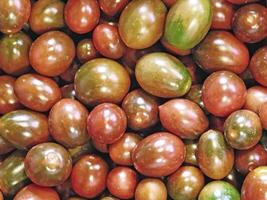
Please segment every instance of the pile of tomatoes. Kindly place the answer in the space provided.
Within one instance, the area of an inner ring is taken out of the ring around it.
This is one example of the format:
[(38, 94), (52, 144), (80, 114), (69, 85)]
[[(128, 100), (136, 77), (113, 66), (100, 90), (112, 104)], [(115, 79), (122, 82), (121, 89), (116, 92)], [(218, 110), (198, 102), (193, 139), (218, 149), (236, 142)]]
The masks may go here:
[(83, 200), (88, 199), (111, 200), (125, 199), (150, 200), (267, 200), (267, 116), (267, 3), (263, 0), (0, 0), (0, 200)]

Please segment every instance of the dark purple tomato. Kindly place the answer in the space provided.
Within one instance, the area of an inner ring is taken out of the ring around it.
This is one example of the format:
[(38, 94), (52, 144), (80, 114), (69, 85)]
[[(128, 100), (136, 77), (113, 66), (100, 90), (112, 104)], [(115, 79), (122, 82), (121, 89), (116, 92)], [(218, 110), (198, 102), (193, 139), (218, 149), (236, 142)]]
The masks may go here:
[(183, 162), (185, 158), (185, 146), (181, 139), (174, 135), (167, 132), (159, 132), (148, 136), (138, 143), (137, 147), (133, 151), (132, 157), (134, 165), (138, 172), (146, 176), (154, 177), (158, 177), (165, 176), (169, 175), (175, 171), (180, 167)]
[(221, 179), (228, 175), (232, 169), (234, 164), (234, 152), (232, 148), (226, 143), (223, 133), (214, 130), (210, 130), (201, 135), (201, 136), (198, 143), (197, 153), (196, 153), (199, 166), (202, 172), (207, 176), (213, 179)]
[(46, 76), (55, 76), (59, 75), (68, 69), (69, 65), (70, 66), (75, 55), (75, 47), (73, 42), (71, 38), (66, 34), (62, 32), (58, 31), (51, 31), (46, 33), (45, 33), (38, 37), (33, 43), (30, 49), (29, 57), (30, 59), (30, 63), (35, 70), (39, 73)]
[(74, 84), (67, 84), (60, 88), (61, 90), (62, 98), (68, 98), (75, 99), (76, 93), (75, 95)]
[(245, 4), (253, 2), (256, 2), (260, 0), (226, 0), (234, 4)]
[(241, 79), (235, 74), (231, 72), (227, 71), (219, 71), (211, 74), (204, 82), (202, 92), (202, 98), (204, 105), (208, 112), (218, 117), (225, 117), (233, 112), (242, 108), (245, 102), (246, 98), (246, 87), (242, 79)]
[(165, 18), (167, 11), (166, 7), (161, 0), (133, 0), (127, 5), (120, 16), (119, 23), (119, 31), (121, 38), (126, 45), (131, 48), (136, 49), (144, 49), (150, 47), (158, 41), (162, 35), (164, 27)]
[(247, 67), (249, 63), (249, 53), (247, 47), (234, 36), (230, 33), (225, 31), (211, 31), (201, 43), (196, 48), (193, 53), (194, 59), (199, 66), (204, 70), (208, 72), (213, 72), (217, 71), (224, 70), (230, 71), (238, 74), (243, 72)]
[(72, 161), (70, 156), (67, 150), (60, 145), (55, 143), (43, 143), (35, 146), (27, 153), (25, 160), (25, 172), (32, 182), (38, 185), (47, 187), (51, 187), (59, 185), (66, 181), (70, 175), (72, 168)]
[(167, 185), (168, 193), (172, 198), (173, 199), (177, 200), (188, 199), (196, 199), (199, 193), (204, 186), (205, 185), (205, 181), (204, 176), (200, 169), (197, 168), (192, 166), (183, 166), (170, 176), (169, 175)]
[(246, 177), (243, 183), (241, 191), (241, 200), (265, 200), (267, 199), (267, 183), (266, 179), (267, 175), (267, 167), (265, 166), (261, 166), (263, 167), (259, 167), (250, 172)]
[(31, 15), (29, 19), (29, 23), (31, 30), (38, 34), (53, 30), (56, 30), (64, 27), (65, 23), (64, 22), (64, 9), (65, 3), (59, 0), (38, 0), (33, 4), (31, 12)]
[(50, 109), (55, 103), (61, 99), (61, 93), (60, 89), (57, 84), (53, 79), (43, 76), (36, 74), (25, 74), (16, 79), (15, 83), (14, 88), (15, 93), (20, 103), (29, 108), (36, 111), (43, 112), (50, 110)]
[(251, 111), (247, 110), (240, 110), (233, 112), (226, 120), (224, 126), (224, 134), (227, 141), (232, 147), (239, 150), (243, 150), (248, 149), (256, 145), (259, 141), (262, 135), (262, 129), (261, 122), (259, 116), (255, 113)]
[(170, 7), (176, 3), (178, 1), (176, 0), (163, 0), (164, 3), (169, 7)]
[(161, 180), (153, 178), (146, 178), (141, 181), (138, 184), (135, 191), (135, 200), (167, 200), (167, 190), (165, 185)]
[(217, 117), (212, 115), (210, 115), (209, 118), (210, 128), (216, 130), (221, 131), (219, 132), (224, 132), (224, 123), (226, 119), (226, 118)]
[(211, 29), (219, 29), (230, 30), (232, 25), (232, 19), (235, 12), (234, 7), (233, 5), (226, 0), (213, 0), (211, 1), (212, 5), (213, 15)]
[(60, 198), (56, 191), (54, 189), (46, 187), (42, 187), (34, 184), (30, 184), (20, 190), (16, 195), (13, 200), (43, 200), (41, 199), (50, 200), (60, 200)]
[(107, 178), (107, 187), (110, 193), (115, 196), (122, 199), (130, 199), (134, 197), (135, 190), (137, 185), (137, 173), (133, 170), (131, 168), (125, 167), (116, 167), (110, 171)]
[(92, 141), (89, 141), (83, 145), (77, 146), (73, 148), (68, 148), (68, 151), (72, 159), (72, 163), (76, 163), (79, 159), (85, 155), (89, 154), (94, 152), (94, 150), (93, 146)]
[(61, 74), (60, 73), (60, 78), (65, 81), (68, 82), (69, 82), (73, 83), (75, 76), (75, 75), (78, 70), (80, 66), (81, 65), (77, 62), (79, 61), (74, 60), (67, 70), (65, 71)]
[(261, 105), (266, 102), (267, 102), (267, 88), (266, 88), (262, 86), (254, 86), (250, 88), (247, 91), (246, 99), (245, 103), (244, 108), (252, 111), (256, 113), (258, 113)]
[(67, 147), (75, 147), (83, 145), (87, 142), (89, 138), (86, 127), (87, 127), (87, 118), (89, 113), (86, 107), (82, 104), (76, 100), (66, 98), (59, 101), (53, 106), (49, 114), (48, 123), (49, 121), (49, 129), (50, 133), (55, 140), (61, 144)]
[(93, 59), (97, 57), (98, 57), (98, 53), (94, 45), (92, 40), (90, 39), (84, 39), (78, 42), (76, 49), (76, 53), (77, 57), (81, 63), (84, 63)]
[(8, 113), (2, 116), (0, 120), (0, 128), (1, 136), (17, 148), (20, 149), (27, 149), (37, 144), (42, 143), (48, 141), (49, 134), (47, 117), (43, 114), (31, 111), (23, 110), (17, 110)]
[(0, 76), (0, 114), (4, 114), (18, 109), (22, 106), (21, 105), (19, 101), (14, 92), (14, 90), (15, 78), (11, 77), (12, 76), (2, 75), (4, 76)]
[(64, 13), (65, 21), (67, 25), (72, 31), (76, 33), (81, 34), (87, 33), (93, 30), (96, 25), (98, 24), (100, 16), (100, 11), (98, 3), (96, 0), (68, 0), (66, 5), (65, 8)]
[(21, 30), (23, 26), (28, 20), (30, 15), (31, 9), (31, 4), (30, 0), (3, 0), (1, 1), (0, 2), (0, 31), (7, 34), (14, 33), (15, 33)]
[(0, 155), (3, 155), (8, 153), (15, 149), (16, 148), (12, 146), (14, 145), (12, 145), (2, 137), (0, 135)]
[(24, 153), (17, 151), (15, 151), (15, 152), (11, 154), (1, 163), (0, 168), (0, 191), (5, 195), (9, 196), (14, 195), (23, 187), (28, 183), (28, 179), (25, 173), (24, 162)]
[(126, 114), (127, 118), (127, 122), (129, 127), (134, 130), (140, 130), (148, 128), (154, 125), (158, 122), (158, 105), (159, 107), (158, 99), (140, 89), (136, 89), (127, 94), (122, 103), (122, 107)]
[(125, 51), (126, 47), (120, 38), (120, 37), (117, 26), (104, 23), (100, 24), (94, 29), (93, 34), (93, 42), (95, 47), (98, 51), (99, 53), (108, 58), (114, 59), (118, 59), (122, 57)]
[(256, 51), (252, 57), (250, 63), (249, 68), (255, 80), (259, 83), (264, 86), (267, 86), (267, 76), (266, 78), (267, 72), (267, 46), (264, 46)]
[(106, 180), (108, 172), (108, 166), (106, 162), (101, 158), (97, 156), (93, 155), (87, 155), (82, 158), (74, 165), (71, 176), (71, 181), (73, 190), (79, 195), (83, 197), (89, 198), (93, 198), (97, 196), (106, 189)]
[(97, 1), (99, 2), (100, 9), (107, 15), (111, 17), (117, 14), (124, 9), (124, 7), (128, 4), (129, 0), (101, 0)]
[(185, 99), (174, 99), (168, 101), (159, 107), (159, 112), (161, 124), (169, 131), (184, 139), (196, 139), (204, 132), (208, 129), (209, 123), (208, 119), (202, 110), (197, 104), (192, 101)]
[(185, 98), (191, 101), (196, 103), (201, 108), (202, 108), (204, 112), (208, 112), (205, 109), (204, 102), (203, 104), (202, 97), (202, 84), (195, 84), (197, 85), (192, 85), (189, 91), (186, 95)]
[(237, 188), (239, 189), (241, 186), (242, 182), (240, 180), (240, 175), (236, 170), (234, 167), (233, 168), (227, 176), (226, 177), (225, 176), (223, 180), (231, 184)]
[(102, 58), (96, 58), (84, 64), (78, 71), (75, 76), (74, 85), (77, 96), (83, 103), (92, 106), (102, 103), (117, 103), (121, 102), (124, 97), (127, 93), (130, 87), (130, 78), (128, 73), (124, 67), (117, 62), (110, 59)]
[(267, 164), (267, 151), (259, 144), (258, 144), (253, 147), (249, 149), (246, 150), (236, 151), (235, 158), (235, 167), (238, 171), (239, 172), (243, 174), (246, 174), (256, 168), (260, 166), (266, 166)]
[(198, 166), (197, 158), (196, 155), (198, 144), (198, 140), (184, 140), (185, 145), (186, 149), (186, 154), (184, 163), (186, 164)]
[(251, 4), (243, 6), (236, 11), (233, 20), (232, 29), (237, 38), (244, 42), (251, 43), (255, 43), (260, 41), (267, 37), (267, 8), (259, 4)]
[(108, 144), (106, 144), (100, 143), (94, 140), (92, 140), (92, 143), (95, 149), (100, 152), (103, 153), (109, 153), (109, 149)]
[(123, 110), (118, 106), (114, 104), (108, 103), (104, 103), (95, 107), (91, 112), (88, 117), (87, 122), (87, 129), (89, 134), (92, 138), (94, 140), (100, 143), (109, 144), (111, 144), (118, 140), (121, 136), (122, 137), (126, 130), (127, 126), (127, 119), (125, 114)]
[(262, 125), (265, 130), (267, 130), (267, 102), (263, 103), (260, 107), (259, 112), (259, 116), (261, 120)]
[(142, 139), (143, 138), (138, 135), (133, 133), (125, 133), (119, 140), (109, 146), (109, 155), (113, 162), (119, 165), (133, 165), (132, 158), (132, 152), (137, 145)]
[(19, 33), (4, 35), (0, 40), (0, 68), (5, 72), (8, 74), (15, 75), (19, 75), (24, 73), (30, 70), (29, 64), (29, 53), (32, 42), (31, 38), (27, 35), (22, 32), (17, 32)]

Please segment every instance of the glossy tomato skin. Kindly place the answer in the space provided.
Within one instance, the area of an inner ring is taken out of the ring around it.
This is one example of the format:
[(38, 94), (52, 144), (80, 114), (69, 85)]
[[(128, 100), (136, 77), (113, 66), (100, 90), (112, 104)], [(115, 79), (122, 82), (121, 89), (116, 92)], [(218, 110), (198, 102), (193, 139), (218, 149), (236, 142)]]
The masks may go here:
[(217, 130), (221, 132), (224, 132), (224, 123), (226, 119), (227, 118), (218, 117), (211, 115), (209, 116), (210, 128), (216, 130)]
[(230, 33), (225, 31), (211, 31), (203, 41), (198, 45), (193, 54), (194, 59), (199, 66), (206, 71), (210, 73), (216, 71), (225, 70), (233, 72), (238, 74), (243, 72), (247, 67), (249, 63), (249, 53), (247, 47), (234, 36)]
[(32, 39), (27, 35), (22, 32), (17, 33), (4, 35), (0, 40), (0, 54), (2, 55), (0, 59), (0, 66), (2, 70), (8, 74), (15, 75), (19, 75), (24, 73), (30, 70), (29, 64), (29, 53), (30, 47), (32, 43)]
[(237, 38), (244, 42), (251, 43), (255, 43), (260, 41), (267, 37), (267, 26), (266, 22), (267, 18), (267, 8), (259, 4), (250, 4), (242, 7), (238, 9), (235, 13), (233, 20), (233, 26), (232, 24), (233, 31)]
[(73, 148), (68, 148), (68, 151), (72, 159), (72, 163), (75, 163), (83, 157), (83, 156), (94, 152), (94, 150), (93, 146), (92, 141), (89, 141), (83, 145), (78, 146)]
[(262, 129), (261, 122), (259, 116), (255, 113), (251, 111), (247, 110), (238, 110), (240, 111), (233, 112), (226, 120), (224, 126), (224, 134), (227, 141), (232, 147), (239, 150), (243, 150), (248, 149), (256, 145), (259, 141), (262, 135)]
[(23, 188), (18, 192), (14, 198), (14, 200), (39, 200), (43, 199), (50, 200), (60, 200), (60, 198), (56, 191), (54, 189), (45, 187), (41, 187), (37, 185), (34, 184), (30, 184)]
[(225, 177), (224, 178), (223, 180), (231, 184), (237, 188), (238, 189), (242, 188), (241, 187), (241, 183), (242, 183), (240, 180), (240, 175), (235, 168), (234, 166), (233, 168), (229, 174)]
[(266, 102), (264, 103), (260, 106), (259, 112), (259, 116), (261, 120), (262, 125), (265, 130), (267, 129), (267, 104)]
[(232, 25), (232, 19), (235, 12), (233, 4), (232, 4), (226, 0), (213, 0), (211, 1), (212, 5), (213, 15), (211, 29), (219, 29), (230, 30)]
[[(227, 71), (219, 71), (211, 74), (204, 82), (202, 92), (202, 99), (204, 104), (207, 111), (214, 115), (218, 117), (226, 117), (234, 111), (238, 110), (243, 107), (246, 97), (246, 87), (242, 79), (241, 79), (235, 74), (231, 72)], [(227, 99), (227, 101), (224, 100)]]
[(64, 9), (65, 3), (59, 0), (39, 0), (33, 4), (31, 12), (31, 15), (29, 19), (29, 23), (30, 27), (35, 33), (40, 34), (49, 31), (58, 29), (63, 28), (65, 24), (64, 21)]
[(100, 9), (107, 15), (111, 17), (117, 14), (122, 10), (123, 10), (126, 5), (128, 4), (129, 0), (100, 0), (98, 1), (99, 3)]
[(82, 158), (74, 165), (71, 177), (71, 181), (73, 190), (79, 195), (83, 197), (89, 198), (93, 198), (99, 195), (106, 187), (106, 180), (108, 172), (108, 166), (106, 162), (101, 158), (97, 156), (93, 155), (87, 155)]
[(76, 49), (76, 53), (77, 57), (81, 63), (84, 63), (93, 59), (97, 57), (98, 57), (98, 52), (95, 47), (92, 40), (90, 39), (84, 39), (78, 42)]
[(87, 123), (87, 118), (89, 113), (86, 108), (81, 103), (76, 100), (66, 98), (59, 101), (53, 106), (49, 114), (49, 129), (52, 136), (56, 141), (67, 147), (76, 147), (84, 144), (88, 141), (89, 137), (86, 129)]
[(186, 95), (185, 98), (194, 102), (201, 108), (205, 112), (207, 112), (204, 105), (202, 98), (202, 89), (203, 85), (201, 84), (194, 84), (196, 85), (192, 85), (189, 91)]
[(137, 145), (142, 139), (142, 137), (136, 134), (132, 133), (125, 133), (121, 138), (109, 146), (109, 155), (113, 162), (119, 165), (129, 165), (127, 166), (133, 165), (132, 158), (132, 152)]
[(165, 4), (160, 0), (133, 0), (127, 5), (120, 16), (119, 23), (119, 31), (121, 38), (126, 45), (131, 48), (136, 49), (142, 49), (147, 48), (151, 46), (157, 42), (160, 38), (163, 32), (164, 23), (167, 10)]
[(70, 65), (68, 69), (61, 74), (60, 73), (60, 78), (67, 82), (71, 82), (73, 83), (75, 76), (75, 75), (78, 70), (80, 66), (80, 63), (77, 62), (79, 61), (73, 60), (72, 64)]
[(201, 134), (207, 130), (209, 125), (209, 122), (206, 116), (200, 107), (195, 103), (189, 100), (185, 99), (175, 99), (168, 101), (159, 107), (160, 121), (164, 128), (180, 137), (184, 139), (194, 139), (198, 138)]
[(2, 75), (4, 76), (0, 76), (0, 114), (4, 114), (18, 109), (22, 106), (21, 105), (16, 95), (15, 96), (14, 88), (15, 82), (15, 78), (12, 77), (7, 75)]
[(92, 106), (102, 103), (117, 103), (121, 102), (124, 97), (127, 93), (130, 87), (130, 78), (128, 73), (125, 68), (117, 62), (110, 59), (102, 58), (96, 58), (84, 64), (78, 71), (75, 76), (74, 84), (76, 93), (78, 98), (85, 104)]
[(46, 187), (51, 187), (59, 185), (66, 181), (70, 174), (72, 169), (72, 161), (70, 156), (67, 150), (60, 145), (55, 143), (43, 143), (33, 147), (27, 154), (25, 160), (25, 172), (32, 182), (38, 185)]
[(267, 151), (259, 144), (258, 144), (253, 147), (249, 149), (240, 151), (236, 151), (235, 158), (235, 167), (240, 173), (245, 174), (260, 166), (264, 166), (267, 165)]
[(267, 52), (267, 46), (264, 46), (256, 51), (252, 57), (250, 63), (249, 68), (253, 76), (257, 82), (264, 86), (267, 86), (267, 80), (266, 76), (267, 72), (267, 58), (266, 60)]
[(74, 84), (67, 84), (60, 88), (62, 96), (62, 98), (68, 98), (75, 99), (76, 94), (74, 88)]
[(171, 55), (166, 53), (159, 52), (157, 53), (151, 53), (144, 56), (139, 60), (136, 66), (135, 72), (136, 78), (141, 87), (147, 92), (155, 96), (166, 98), (171, 98), (178, 97), (182, 96), (188, 92), (191, 86), (192, 80), (190, 74), (181, 61)]
[(198, 166), (198, 164), (196, 154), (198, 146), (198, 140), (184, 140), (185, 145), (186, 149), (185, 163), (186, 164)]
[(201, 135), (201, 136), (198, 143), (197, 153), (196, 154), (198, 163), (201, 170), (205, 175), (213, 179), (221, 179), (228, 175), (232, 169), (234, 164), (234, 151), (225, 141), (223, 133), (213, 130), (209, 130)]
[(126, 130), (127, 126), (127, 120), (126, 116), (124, 112), (120, 107), (115, 104), (107, 103), (103, 103), (94, 108), (89, 115), (87, 121), (87, 129), (89, 134), (92, 138), (94, 140), (100, 143), (107, 144), (111, 144), (118, 140), (121, 136), (122, 137)]
[(0, 135), (0, 155), (3, 155), (8, 153), (15, 149), (16, 148), (12, 146), (14, 145), (12, 145), (6, 140), (2, 137)]
[(30, 0), (6, 0), (0, 2), (0, 31), (7, 34), (14, 33), (15, 33), (21, 30), (23, 26), (28, 20), (30, 15), (31, 9), (31, 4)]
[(15, 93), (20, 102), (25, 106), (31, 109), (36, 111), (43, 112), (50, 110), (50, 109), (55, 103), (61, 99), (61, 93), (60, 89), (55, 81), (50, 78), (36, 74), (24, 74), (16, 79), (15, 83), (14, 88)]
[(205, 200), (216, 199), (220, 200), (227, 199), (236, 200), (240, 200), (240, 195), (236, 188), (232, 185), (231, 184), (224, 181), (212, 181), (205, 186), (200, 193), (198, 200)]
[(135, 200), (167, 200), (167, 190), (165, 185), (161, 180), (153, 178), (146, 178), (139, 182), (136, 188), (135, 195)]
[(137, 185), (137, 173), (133, 170), (131, 168), (125, 167), (116, 167), (110, 171), (107, 178), (107, 187), (110, 193), (115, 196), (122, 199), (130, 199), (134, 197), (135, 190)]
[(100, 16), (100, 11), (98, 3), (96, 0), (68, 0), (64, 10), (64, 13), (65, 21), (68, 27), (74, 32), (80, 34), (84, 34), (89, 32), (93, 30), (94, 28), (98, 23)]
[(10, 155), (1, 163), (0, 168), (0, 189), (3, 193), (4, 194), (9, 196), (14, 195), (23, 187), (27, 184), (28, 180), (28, 179), (25, 173), (24, 162), (24, 153), (17, 151)]
[(169, 7), (170, 7), (176, 3), (178, 1), (176, 0), (163, 0), (164, 3)]
[[(178, 2), (172, 6), (168, 13), (166, 20), (164, 33), (163, 40), (167, 43), (175, 47), (180, 50), (187, 50), (191, 49), (197, 45), (204, 37), (207, 33), (210, 28), (212, 20), (212, 7), (210, 1), (206, 0), (192, 1), (183, 0)], [(194, 26), (191, 25), (194, 23)], [(194, 10), (194, 12), (191, 11)]]
[(30, 59), (30, 63), (35, 70), (39, 73), (46, 76), (55, 76), (59, 75), (68, 69), (75, 55), (75, 47), (73, 42), (71, 38), (66, 34), (60, 31), (52, 31), (45, 33), (38, 37), (33, 43), (30, 49), (29, 57)]
[(172, 173), (180, 167), (183, 162), (185, 158), (185, 147), (183, 142), (178, 137), (167, 132), (159, 132), (151, 135), (145, 138), (140, 142), (138, 144), (134, 150), (132, 156), (133, 161), (135, 169), (145, 176), (156, 177), (166, 176)]
[(250, 172), (246, 177), (243, 183), (241, 191), (241, 200), (246, 200), (257, 199), (266, 200), (267, 194), (267, 184), (265, 180), (265, 178), (267, 174), (267, 167), (265, 166), (261, 166), (263, 167), (259, 167)]
[(267, 88), (266, 88), (262, 86), (254, 86), (250, 88), (247, 91), (246, 99), (245, 103), (244, 108), (252, 111), (256, 113), (259, 113), (260, 106), (264, 103), (267, 102)]
[(92, 143), (95, 149), (100, 152), (105, 153), (109, 153), (109, 145), (108, 144), (100, 143), (95, 140), (92, 139)]
[(1, 117), (0, 122), (0, 128), (1, 136), (17, 148), (20, 149), (28, 149), (34, 145), (48, 141), (49, 134), (47, 117), (43, 114), (31, 111), (23, 110), (17, 110), (8, 113)]
[(122, 103), (122, 107), (126, 114), (127, 118), (127, 122), (129, 127), (134, 130), (140, 130), (145, 129), (151, 127), (157, 123), (159, 119), (158, 116), (158, 105), (159, 107), (158, 99), (140, 89), (136, 89), (128, 93), (124, 99)]

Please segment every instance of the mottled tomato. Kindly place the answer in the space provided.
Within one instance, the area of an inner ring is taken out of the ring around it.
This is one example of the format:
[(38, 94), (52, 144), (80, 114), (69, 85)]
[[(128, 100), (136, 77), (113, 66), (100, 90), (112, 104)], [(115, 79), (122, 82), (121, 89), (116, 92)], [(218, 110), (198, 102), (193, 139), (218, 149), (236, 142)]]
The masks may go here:
[(161, 180), (152, 178), (146, 178), (144, 179), (138, 183), (138, 184), (135, 191), (135, 200), (167, 200), (167, 190), (165, 185)]
[(98, 53), (94, 45), (92, 40), (90, 39), (84, 39), (78, 42), (80, 43), (77, 44), (76, 53), (77, 57), (81, 63), (84, 63), (97, 57), (98, 57)]
[(186, 95), (185, 98), (194, 102), (197, 104), (198, 104), (198, 106), (202, 108), (204, 112), (208, 112), (205, 109), (204, 102), (203, 104), (202, 97), (202, 84), (195, 84), (197, 85), (192, 85), (189, 91)]
[(241, 200), (253, 200), (251, 199), (266, 200), (267, 198), (267, 184), (266, 180), (267, 174), (267, 167), (265, 166), (261, 166), (263, 167), (259, 167), (250, 172), (246, 177), (243, 183), (241, 191)]
[(16, 148), (12, 146), (14, 145), (12, 145), (6, 140), (2, 137), (0, 135), (0, 155), (3, 155), (10, 152)]
[(118, 106), (114, 104), (108, 103), (104, 103), (95, 107), (91, 112), (88, 117), (87, 122), (87, 129), (89, 134), (92, 138), (94, 140), (100, 143), (109, 144), (111, 144), (118, 140), (121, 136), (122, 137), (126, 130), (127, 126), (127, 119), (125, 114), (123, 110)]
[(240, 175), (236, 170), (234, 167), (233, 168), (229, 174), (225, 177), (224, 178), (223, 180), (231, 184), (237, 188), (238, 190), (241, 186), (241, 182), (242, 183), (240, 180)]
[(170, 7), (176, 3), (178, 1), (176, 0), (163, 0), (164, 3), (169, 7)]
[(213, 130), (209, 130), (201, 135), (201, 136), (198, 143), (197, 153), (196, 154), (198, 163), (201, 170), (205, 175), (213, 179), (221, 179), (228, 175), (231, 170), (232, 170), (234, 163), (234, 152), (232, 148), (227, 144), (224, 138), (224, 136), (221, 132)]
[(196, 154), (198, 146), (198, 140), (184, 140), (185, 145), (186, 149), (185, 163), (186, 164), (198, 166), (198, 164)]
[(30, 63), (35, 70), (39, 73), (46, 76), (55, 76), (59, 75), (68, 69), (75, 55), (75, 48), (74, 44), (72, 40), (69, 36), (62, 32), (58, 31), (51, 31), (46, 33), (45, 33), (38, 37), (33, 43), (30, 49), (29, 57), (30, 59)]
[(235, 167), (238, 171), (239, 172), (243, 174), (246, 174), (256, 168), (256, 167), (263, 166), (267, 165), (267, 151), (259, 144), (258, 144), (253, 147), (249, 149), (240, 151), (236, 151), (235, 158)]
[(93, 146), (92, 141), (89, 141), (83, 145), (78, 146), (73, 148), (68, 148), (68, 151), (72, 159), (72, 162), (75, 163), (85, 155), (89, 154), (94, 152), (94, 150)]
[(126, 114), (127, 118), (127, 122), (129, 127), (134, 130), (140, 130), (148, 128), (154, 125), (158, 122), (158, 105), (159, 107), (158, 99), (140, 89), (136, 89), (127, 94), (122, 103), (122, 107)]
[(61, 74), (60, 73), (60, 78), (65, 81), (67, 82), (71, 82), (73, 83), (75, 76), (75, 75), (78, 70), (80, 66), (80, 62), (79, 64), (78, 61), (74, 60), (67, 70), (65, 71)]
[(260, 41), (267, 37), (267, 11), (266, 7), (263, 6), (259, 4), (251, 4), (243, 6), (236, 11), (233, 19), (233, 23), (232, 27), (233, 31), (237, 38), (244, 42), (251, 43), (255, 43)]
[(95, 149), (100, 152), (105, 153), (109, 153), (109, 145), (107, 144), (100, 143), (94, 140), (92, 140), (92, 143)]
[(14, 200), (39, 200), (43, 199), (48, 200), (60, 200), (60, 198), (56, 191), (55, 190), (51, 188), (43, 187), (33, 184), (29, 184), (31, 185), (28, 185), (18, 192), (14, 198)]
[(134, 150), (132, 156), (134, 167), (142, 174), (146, 176), (157, 177), (166, 176), (172, 173), (178, 169), (184, 161), (185, 157), (185, 146), (181, 139), (178, 138), (178, 137), (167, 132), (160, 132), (150, 135), (145, 138), (140, 142), (138, 144)]
[(12, 76), (2, 75), (4, 76), (0, 76), (0, 114), (4, 114), (18, 109), (21, 107), (20, 103), (14, 92), (14, 90), (15, 78), (11, 77)]
[(22, 32), (17, 33), (5, 35), (0, 39), (0, 68), (5, 72), (12, 75), (19, 75), (24, 73), (30, 70), (29, 63), (29, 55), (30, 47), (32, 43), (32, 41), (30, 37)]
[(221, 117), (226, 117), (234, 111), (238, 110), (243, 107), (246, 99), (246, 87), (242, 79), (241, 79), (235, 74), (231, 72), (227, 71), (219, 71), (211, 74), (204, 82), (202, 92), (202, 98), (204, 105), (208, 112), (216, 116)]
[(30, 0), (4, 0), (0, 1), (0, 31), (4, 33), (15, 33), (21, 30), (23, 26), (28, 20), (30, 15), (31, 9), (31, 4)]
[(24, 110), (16, 110), (6, 114), (0, 118), (0, 130), (1, 136), (17, 148), (20, 149), (27, 149), (37, 144), (42, 143), (48, 141), (49, 134), (47, 117), (44, 115), (36, 112)]
[(107, 187), (110, 193), (115, 196), (122, 199), (130, 199), (134, 197), (135, 190), (137, 185), (137, 173), (133, 170), (131, 168), (125, 167), (116, 167), (110, 171), (107, 178)]
[(55, 81), (50, 78), (43, 76), (35, 74), (25, 74), (16, 79), (14, 86), (14, 90), (17, 97), (20, 102), (21, 103), (25, 106), (33, 110), (43, 112), (50, 110), (50, 109), (55, 103), (61, 99), (61, 93), (60, 89)]
[(66, 98), (59, 101), (53, 106), (49, 114), (49, 130), (53, 138), (58, 142), (62, 144), (67, 147), (76, 147), (84, 144), (89, 140), (88, 134), (86, 129), (87, 123), (87, 118), (89, 113), (85, 107), (79, 102), (75, 100)]
[(261, 120), (262, 125), (265, 130), (267, 129), (267, 102), (265, 103), (263, 103), (260, 107), (259, 112), (259, 116)]
[(247, 110), (240, 110), (232, 113), (226, 120), (224, 126), (224, 134), (227, 141), (233, 148), (240, 150), (248, 149), (256, 145), (259, 141), (262, 135), (262, 128), (260, 119), (257, 114), (251, 111)]
[(260, 86), (254, 86), (250, 88), (247, 91), (246, 99), (245, 103), (244, 108), (252, 111), (256, 113), (258, 113), (261, 105), (266, 102), (267, 102), (267, 88)]
[(32, 182), (38, 185), (48, 187), (56, 186), (61, 184), (66, 181), (70, 174), (72, 169), (72, 161), (70, 156), (67, 150), (60, 145), (55, 143), (43, 143), (35, 146), (27, 153), (25, 160), (25, 172)]
[(165, 22), (165, 18), (167, 11), (166, 7), (161, 0), (132, 0), (126, 7), (123, 11), (120, 17), (119, 22), (119, 31), (121, 38), (126, 45), (131, 48), (136, 49), (142, 49), (147, 48), (151, 46), (157, 42), (160, 38), (163, 32), (164, 22)]
[(226, 119), (226, 118), (217, 117), (212, 115), (210, 115), (209, 118), (210, 128), (216, 130), (221, 131), (219, 132), (224, 132), (224, 123)]
[(29, 23), (30, 27), (35, 33), (40, 34), (44, 32), (58, 29), (63, 28), (65, 24), (64, 21), (64, 9), (65, 3), (59, 0), (38, 0), (33, 4), (31, 12), (31, 15), (29, 19)]
[(93, 198), (99, 195), (106, 187), (106, 180), (108, 172), (108, 166), (106, 162), (101, 158), (97, 156), (93, 155), (87, 155), (82, 158), (74, 165), (71, 176), (71, 181), (73, 190), (79, 195), (83, 197), (89, 198)]
[(128, 4), (129, 0), (101, 0), (97, 1), (99, 2), (100, 9), (107, 15), (111, 17), (117, 14)]
[(180, 137), (184, 139), (196, 139), (204, 132), (208, 129), (209, 123), (208, 119), (200, 107), (195, 103), (189, 100), (185, 99), (175, 99), (168, 101), (159, 107), (160, 121), (164, 128)]
[[(204, 186), (199, 195), (198, 200), (210, 200), (214, 199), (219, 200), (227, 199), (232, 200), (240, 200), (240, 195), (236, 188), (232, 185), (224, 181), (213, 181)], [(250, 200), (252, 200), (251, 198)]]
[(153, 53), (147, 54), (141, 58), (138, 62), (136, 66), (135, 73), (136, 78), (141, 87), (147, 92), (155, 96), (166, 98), (171, 98), (178, 97), (182, 96), (188, 92), (190, 88), (192, 80), (190, 74), (186, 68), (180, 60), (171, 55), (166, 53), (159, 52), (157, 53)]
[(67, 25), (72, 31), (76, 33), (81, 34), (87, 33), (93, 30), (93, 29), (98, 23), (100, 15), (100, 11), (98, 3), (96, 0), (68, 0), (66, 5), (65, 8), (64, 13), (65, 21)]
[(194, 59), (199, 66), (206, 71), (210, 73), (211, 72), (223, 70), (231, 71), (238, 74), (243, 72), (247, 67), (249, 63), (249, 53), (247, 47), (230, 33), (225, 31), (211, 31), (203, 41), (198, 45), (193, 54)]

